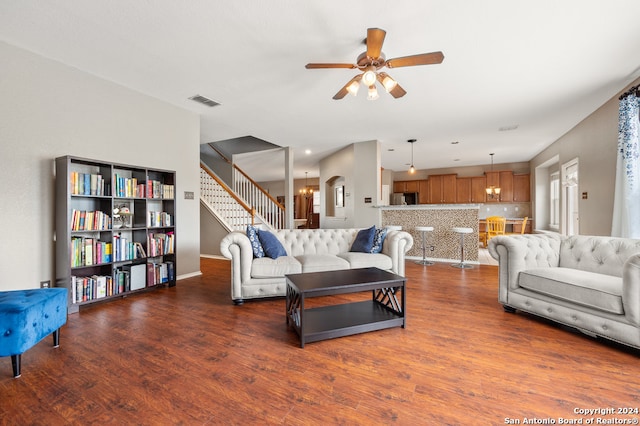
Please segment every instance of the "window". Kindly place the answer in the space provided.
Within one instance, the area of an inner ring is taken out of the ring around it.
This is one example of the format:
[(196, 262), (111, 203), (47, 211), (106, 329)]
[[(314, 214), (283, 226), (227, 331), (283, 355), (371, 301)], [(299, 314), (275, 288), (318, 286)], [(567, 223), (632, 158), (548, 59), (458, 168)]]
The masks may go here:
[(560, 214), (560, 176), (559, 172), (555, 172), (550, 175), (550, 189), (549, 193), (550, 195), (549, 205), (550, 209), (549, 216), (550, 220), (549, 227), (552, 230), (559, 230)]

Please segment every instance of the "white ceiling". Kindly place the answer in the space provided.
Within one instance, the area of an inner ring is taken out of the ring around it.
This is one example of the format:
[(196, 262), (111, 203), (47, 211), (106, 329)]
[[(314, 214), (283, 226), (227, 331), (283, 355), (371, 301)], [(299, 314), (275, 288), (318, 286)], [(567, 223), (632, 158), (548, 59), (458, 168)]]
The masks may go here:
[[(295, 150), (295, 177), (318, 176), (317, 160), (349, 144), (376, 139), (382, 143), (382, 167), (404, 171), (412, 155), (408, 138), (416, 138), (414, 162), (418, 169), (488, 164), (490, 152), (495, 152), (495, 163), (528, 161), (640, 75), (640, 0), (540, 0), (535, 2), (515, 0), (349, 0), (236, 0), (142, 1), (120, 0), (1, 0), (0, 5), (0, 39), (202, 115), (201, 143), (251, 136)], [(382, 91), (377, 101), (367, 101), (364, 91), (336, 102), (332, 97), (357, 71), (346, 69), (307, 70), (303, 66), (309, 62), (352, 63), (365, 48), (362, 42), (370, 26), (387, 30), (383, 51), (390, 58), (441, 50), (445, 56), (443, 64), (387, 70), (408, 93), (397, 100)], [(218, 101), (221, 105), (210, 109), (187, 99), (196, 93)], [(248, 171), (254, 177), (267, 168), (262, 155), (260, 166)], [(499, 127), (517, 125), (517, 130), (500, 132)]]

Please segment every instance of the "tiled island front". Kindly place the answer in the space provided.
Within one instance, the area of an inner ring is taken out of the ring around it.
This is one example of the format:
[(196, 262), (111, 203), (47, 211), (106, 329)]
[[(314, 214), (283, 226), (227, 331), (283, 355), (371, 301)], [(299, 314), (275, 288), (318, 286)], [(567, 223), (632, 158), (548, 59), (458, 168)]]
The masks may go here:
[(410, 233), (414, 239), (414, 244), (406, 256), (410, 258), (422, 258), (422, 234), (415, 230), (415, 226), (434, 226), (434, 231), (427, 234), (427, 246), (434, 246), (434, 251), (428, 249), (426, 257), (436, 261), (460, 261), (460, 236), (451, 230), (455, 227), (467, 227), (473, 229), (473, 233), (465, 235), (465, 260), (474, 263), (478, 263), (478, 243), (479, 205), (462, 205), (458, 204), (448, 205), (431, 205), (381, 206), (381, 226), (402, 226), (402, 230)]

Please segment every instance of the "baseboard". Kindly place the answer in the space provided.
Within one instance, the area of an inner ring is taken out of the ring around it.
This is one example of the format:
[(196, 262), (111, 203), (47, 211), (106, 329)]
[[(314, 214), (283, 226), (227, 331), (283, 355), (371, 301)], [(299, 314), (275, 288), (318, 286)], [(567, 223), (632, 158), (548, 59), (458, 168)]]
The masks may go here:
[(189, 278), (200, 276), (202, 275), (202, 273), (201, 271), (197, 271), (195, 272), (194, 272), (186, 274), (178, 275), (176, 279), (177, 281)]

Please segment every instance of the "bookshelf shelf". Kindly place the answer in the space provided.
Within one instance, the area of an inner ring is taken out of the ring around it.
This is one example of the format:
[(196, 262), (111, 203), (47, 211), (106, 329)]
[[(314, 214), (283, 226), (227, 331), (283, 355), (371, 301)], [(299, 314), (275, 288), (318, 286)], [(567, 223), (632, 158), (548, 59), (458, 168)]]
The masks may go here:
[(175, 193), (176, 175), (173, 171), (118, 164), (70, 156), (56, 157), (56, 286), (69, 288), (68, 313), (78, 312), (81, 307), (161, 286), (172, 286), (176, 285), (175, 224)]

